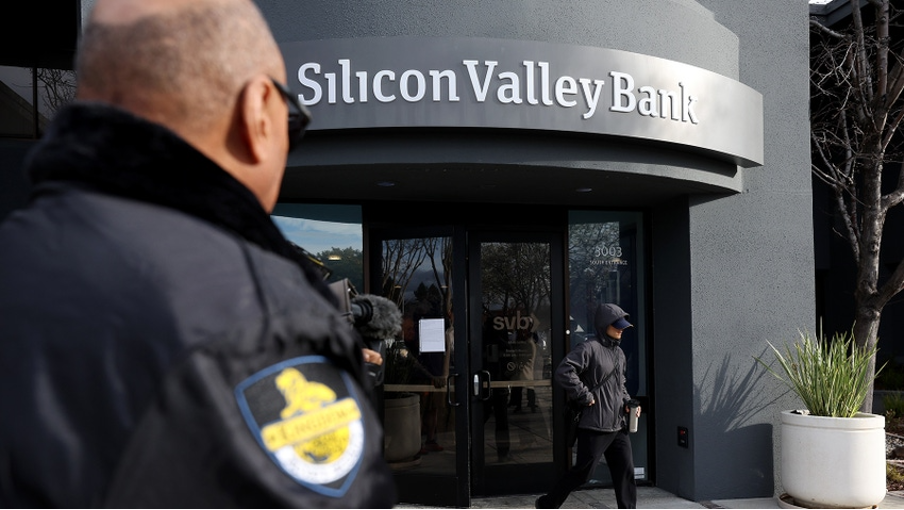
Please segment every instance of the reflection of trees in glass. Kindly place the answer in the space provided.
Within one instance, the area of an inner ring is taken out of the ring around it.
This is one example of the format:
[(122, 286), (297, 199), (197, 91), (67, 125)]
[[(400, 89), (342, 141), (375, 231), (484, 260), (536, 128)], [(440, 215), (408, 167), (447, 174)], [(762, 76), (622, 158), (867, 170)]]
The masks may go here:
[(436, 317), (441, 316), (443, 312), (444, 294), (440, 288), (433, 282), (428, 286), (422, 281), (415, 290), (413, 299), (406, 301), (405, 312), (422, 317)]
[(350, 247), (344, 248), (332, 247), (333, 248), (315, 254), (315, 257), (326, 265), (332, 272), (327, 282), (335, 282), (343, 279), (348, 278), (352, 285), (360, 292), (364, 292), (363, 269), (363, 251)]
[[(452, 248), (451, 237), (394, 239), (384, 241), (382, 247), (381, 277), (382, 295), (396, 303), (402, 312), (402, 342), (391, 342), (387, 344), (386, 366), (386, 382), (392, 384), (411, 382), (410, 377), (418, 366), (432, 374), (442, 373), (443, 368), (429, 361), (434, 354), (428, 352), (423, 359), (419, 350), (417, 328), (419, 318), (450, 318), (451, 306), (451, 286)], [(407, 290), (414, 285), (413, 291)]]
[(568, 246), (571, 281), (569, 285), (573, 314), (580, 314), (584, 309), (586, 317), (575, 317), (587, 331), (592, 323), (592, 310), (599, 301), (621, 302), (620, 289), (618, 283), (620, 271), (624, 271), (627, 266), (619, 264), (626, 254), (622, 252), (620, 221), (595, 223), (574, 223), (570, 225)]
[(433, 313), (446, 316), (451, 309), (451, 285), (452, 243), (449, 237), (393, 239), (383, 242), (382, 273), (382, 294), (396, 303), (405, 310), (405, 296), (413, 280), (425, 271), (432, 275), (432, 283), (419, 282), (414, 292), (414, 301), (419, 301), (423, 304), (429, 303)]
[(587, 268), (605, 269), (605, 265), (598, 264), (594, 265), (594, 260), (606, 260), (622, 257), (620, 242), (620, 222), (607, 222), (605, 223), (595, 223), (571, 224), (569, 232), (569, 259), (572, 269), (583, 271)]
[(401, 308), (404, 303), (404, 294), (416, 272), (427, 256), (427, 247), (424, 239), (419, 238), (411, 239), (391, 239), (383, 242), (382, 265), (382, 294), (393, 301)]
[(452, 287), (451, 283), (452, 267), (452, 240), (448, 237), (438, 238), (438, 248), (441, 255), (441, 263), (438, 269), (435, 257), (431, 257), (431, 265), (435, 280), (438, 287), (441, 291), (442, 299), (442, 307), (441, 311), (444, 317), (450, 317), (452, 309), (451, 292)]
[(489, 310), (500, 309), (504, 313), (510, 310), (521, 310), (531, 314), (543, 305), (547, 305), (550, 292), (550, 269), (549, 246), (544, 243), (484, 243), (481, 248), (481, 270), (483, 302), (484, 308)]

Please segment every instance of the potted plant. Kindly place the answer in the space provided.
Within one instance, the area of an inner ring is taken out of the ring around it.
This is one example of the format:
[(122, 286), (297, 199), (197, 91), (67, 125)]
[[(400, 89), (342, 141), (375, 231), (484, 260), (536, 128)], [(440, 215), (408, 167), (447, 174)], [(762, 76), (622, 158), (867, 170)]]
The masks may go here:
[(778, 364), (777, 370), (759, 358), (754, 358), (772, 374), (789, 386), (805, 405), (806, 410), (786, 410), (781, 413), (781, 481), (786, 494), (779, 497), (779, 504), (786, 508), (802, 507), (819, 508), (868, 508), (877, 506), (886, 496), (885, 416), (860, 412), (860, 408), (879, 370), (869, 374), (870, 361), (878, 349), (865, 349), (856, 345), (852, 334), (836, 334), (830, 341), (821, 334), (814, 339), (807, 331), (800, 331), (800, 338), (792, 348), (786, 346), (784, 352), (768, 342)]

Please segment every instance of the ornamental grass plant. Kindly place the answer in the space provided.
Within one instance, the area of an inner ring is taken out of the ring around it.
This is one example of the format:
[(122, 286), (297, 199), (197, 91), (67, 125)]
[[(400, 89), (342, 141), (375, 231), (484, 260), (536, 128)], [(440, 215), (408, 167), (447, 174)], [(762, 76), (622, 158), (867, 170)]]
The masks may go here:
[(873, 373), (869, 373), (871, 360), (879, 350), (875, 347), (868, 349), (857, 346), (852, 333), (835, 334), (830, 341), (821, 332), (815, 339), (808, 331), (799, 331), (800, 339), (792, 347), (786, 346), (783, 352), (767, 341), (779, 366), (775, 369), (760, 358), (755, 359), (799, 396), (811, 415), (834, 417), (853, 417), (858, 413), (876, 377), (881, 371), (884, 365)]

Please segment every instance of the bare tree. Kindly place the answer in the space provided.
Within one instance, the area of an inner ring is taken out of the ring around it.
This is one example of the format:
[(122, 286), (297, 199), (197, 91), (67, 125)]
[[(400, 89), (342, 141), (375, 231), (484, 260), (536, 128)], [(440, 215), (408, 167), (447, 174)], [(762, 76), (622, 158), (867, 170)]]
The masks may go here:
[[(900, 14), (892, 10), (889, 0), (868, 0), (862, 12), (860, 0), (851, 0), (851, 22), (844, 27), (827, 27), (816, 19), (811, 19), (811, 140), (814, 153), (812, 168), (815, 175), (829, 186), (833, 194), (839, 220), (838, 233), (846, 239), (851, 247), (856, 266), (853, 333), (858, 347), (869, 348), (876, 346), (882, 312), (888, 301), (904, 289), (904, 260), (892, 271), (883, 273), (880, 262), (885, 223), (889, 210), (900, 205), (904, 199), (904, 165), (902, 161), (902, 137), (897, 131), (904, 117), (904, 70), (902, 66), (901, 41), (892, 39), (893, 32), (901, 32), (896, 23)], [(861, 408), (867, 412), (872, 410), (872, 390)], [(871, 373), (875, 373), (875, 356), (872, 361)]]
[(395, 302), (400, 308), (404, 308), (404, 299), (405, 293), (415, 273), (432, 250), (426, 246), (425, 241), (419, 238), (412, 239), (395, 239), (384, 241), (383, 246), (382, 289), (383, 295)]
[(500, 308), (503, 313), (520, 310), (531, 314), (543, 305), (548, 305), (548, 298), (550, 294), (549, 247), (542, 243), (487, 243), (482, 246), (481, 258), (483, 267), (482, 279), (484, 306), (489, 309)]
[(38, 68), (35, 73), (37, 81), (44, 87), (44, 94), (43, 101), (48, 113), (47, 117), (51, 117), (63, 106), (73, 101), (75, 97), (76, 89), (76, 77), (74, 71), (46, 68)]

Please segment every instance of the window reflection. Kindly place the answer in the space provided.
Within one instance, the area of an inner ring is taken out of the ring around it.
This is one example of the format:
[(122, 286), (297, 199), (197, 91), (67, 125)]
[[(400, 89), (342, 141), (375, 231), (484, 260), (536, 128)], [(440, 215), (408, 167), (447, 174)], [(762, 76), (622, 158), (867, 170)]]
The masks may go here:
[(279, 203), (275, 208), (271, 217), (286, 238), (307, 251), (324, 264), (330, 273), (327, 282), (335, 282), (347, 278), (359, 292), (364, 292), (364, 279), (363, 230), (361, 220), (361, 207), (356, 205), (297, 204)]
[[(454, 369), (454, 340), (451, 281), (452, 275), (452, 241), (450, 237), (390, 238), (382, 242), (380, 279), (383, 295), (397, 304), (402, 313), (402, 337), (387, 344), (385, 363), (385, 453), (390, 465), (397, 469), (413, 469), (420, 473), (452, 474), (455, 469), (454, 456), (456, 446), (455, 425), (455, 407), (450, 406), (448, 380)], [(418, 414), (407, 421), (400, 418), (402, 406), (395, 403), (404, 399), (412, 399), (411, 406)]]
[(639, 222), (638, 215), (617, 215), (613, 213), (573, 211), (570, 216), (568, 253), (569, 261), (571, 326), (572, 346), (583, 341), (588, 336), (593, 335), (593, 313), (598, 303), (615, 302), (630, 314), (636, 321), (638, 317), (638, 290), (637, 285), (638, 255), (637, 250)]

